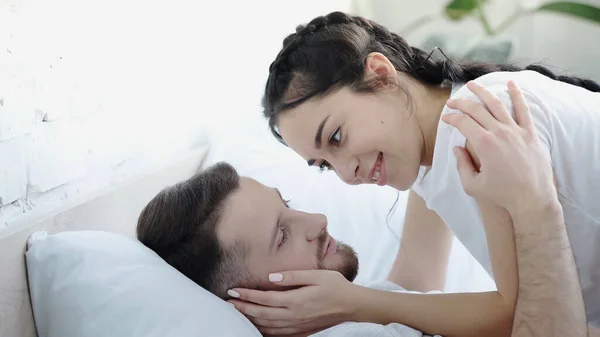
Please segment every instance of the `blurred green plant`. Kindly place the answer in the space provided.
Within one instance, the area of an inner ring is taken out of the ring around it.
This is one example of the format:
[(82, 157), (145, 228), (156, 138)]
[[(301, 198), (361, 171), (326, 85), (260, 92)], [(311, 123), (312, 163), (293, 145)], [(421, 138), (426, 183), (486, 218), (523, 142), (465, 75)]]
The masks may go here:
[(447, 2), (440, 14), (422, 17), (410, 24), (400, 31), (401, 35), (406, 35), (431, 22), (445, 18), (455, 22), (471, 17), (476, 17), (486, 34), (473, 38), (458, 37), (446, 32), (432, 35), (425, 40), (422, 47), (428, 51), (438, 46), (448, 54), (460, 59), (502, 63), (508, 60), (513, 50), (514, 44), (510, 38), (500, 36), (519, 19), (541, 12), (552, 12), (600, 24), (600, 8), (587, 4), (571, 1), (558, 1), (546, 3), (532, 8), (520, 8), (508, 17), (496, 27), (492, 27), (487, 18), (484, 7), (489, 0), (453, 0)]
[[(441, 16), (447, 18), (452, 21), (460, 21), (467, 17), (475, 15), (481, 24), (487, 36), (492, 36), (497, 35), (503, 32), (519, 19), (539, 12), (553, 12), (600, 24), (600, 8), (592, 5), (570, 1), (561, 1), (551, 2), (529, 9), (519, 9), (495, 28), (490, 25), (484, 10), (484, 5), (489, 0), (452, 0), (447, 3)], [(441, 15), (433, 15), (420, 18), (401, 31), (403, 34), (407, 34), (432, 21), (439, 19)]]

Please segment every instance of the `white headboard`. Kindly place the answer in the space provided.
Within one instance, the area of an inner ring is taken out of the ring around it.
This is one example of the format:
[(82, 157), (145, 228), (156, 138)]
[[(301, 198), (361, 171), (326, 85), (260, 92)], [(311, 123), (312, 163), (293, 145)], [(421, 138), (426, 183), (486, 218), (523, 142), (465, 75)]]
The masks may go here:
[(160, 170), (120, 185), (102, 193), (81, 198), (75, 205), (46, 214), (20, 227), (20, 231), (0, 235), (0, 337), (37, 337), (28, 290), (24, 255), (27, 239), (33, 232), (43, 230), (52, 233), (74, 230), (102, 230), (134, 235), (137, 219), (141, 210), (156, 193), (166, 186), (173, 184), (189, 177), (198, 171), (208, 150), (207, 146), (192, 151), (184, 157)]

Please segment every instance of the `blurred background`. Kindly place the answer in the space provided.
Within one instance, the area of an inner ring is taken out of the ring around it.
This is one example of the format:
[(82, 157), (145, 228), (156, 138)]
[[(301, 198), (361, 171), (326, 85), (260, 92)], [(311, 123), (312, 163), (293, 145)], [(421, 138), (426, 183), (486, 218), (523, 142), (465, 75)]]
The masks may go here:
[(300, 158), (277, 143), (269, 134), (261, 114), (260, 102), (270, 63), (280, 49), (283, 38), (299, 24), (336, 10), (354, 13), (375, 20), (407, 38), (409, 42), (430, 50), (437, 46), (453, 57), (525, 64), (536, 62), (552, 65), (554, 70), (600, 80), (600, 29), (599, 0), (581, 1), (577, 3), (528, 0), (423, 0), (239, 1), (143, 0), (1, 0), (0, 5), (0, 233), (12, 231), (25, 219), (50, 208), (107, 188), (167, 164), (192, 149), (210, 143), (213, 159), (226, 158), (226, 153), (255, 153), (256, 163), (282, 162), (299, 163)]

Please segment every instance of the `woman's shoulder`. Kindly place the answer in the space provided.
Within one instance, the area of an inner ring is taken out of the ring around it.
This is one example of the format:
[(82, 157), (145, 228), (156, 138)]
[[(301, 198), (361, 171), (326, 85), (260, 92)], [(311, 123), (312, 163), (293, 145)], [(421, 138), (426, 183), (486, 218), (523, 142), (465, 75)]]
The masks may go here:
[[(549, 82), (553, 82), (553, 80), (537, 72), (529, 70), (522, 70), (524, 71), (510, 72), (494, 72), (486, 74), (475, 79), (474, 82), (485, 87), (492, 93), (497, 94), (505, 92), (508, 93), (508, 88), (507, 83), (511, 80), (516, 82), (523, 91), (536, 91), (533, 89), (542, 85), (547, 86)], [(474, 97), (474, 94), (466, 87), (465, 83), (455, 83), (454, 85), (452, 98), (465, 98)]]

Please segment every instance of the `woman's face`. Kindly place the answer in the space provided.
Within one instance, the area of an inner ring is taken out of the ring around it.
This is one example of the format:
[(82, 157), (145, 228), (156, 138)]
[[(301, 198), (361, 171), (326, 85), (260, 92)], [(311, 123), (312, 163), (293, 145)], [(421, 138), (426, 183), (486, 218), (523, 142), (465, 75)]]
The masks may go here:
[[(377, 184), (381, 186), (388, 185), (400, 190), (408, 190), (416, 179), (421, 161), (423, 142), (423, 136), (406, 94), (398, 88), (386, 88), (373, 93), (356, 93), (346, 87), (322, 97), (311, 99), (290, 110), (285, 111), (279, 116), (278, 125), (280, 133), (287, 145), (304, 158), (310, 165), (334, 171), (344, 181), (349, 184)], [(384, 56), (377, 54), (367, 60), (367, 76), (388, 76), (397, 72)]]

